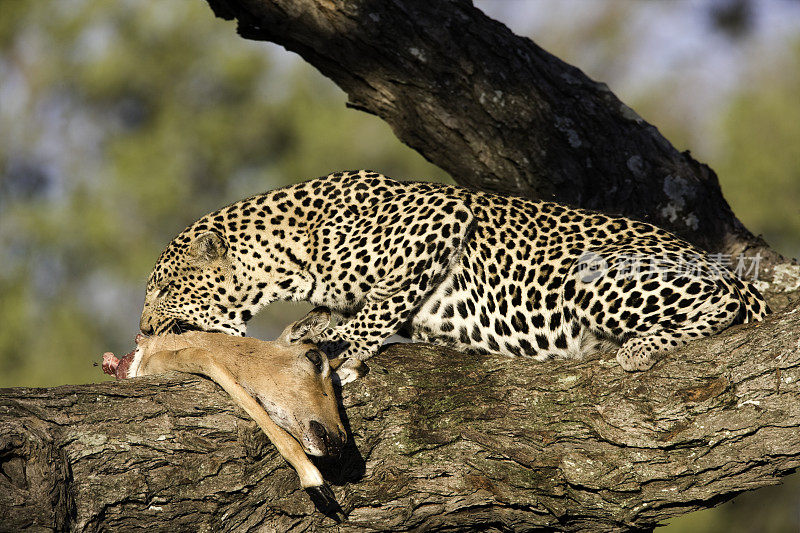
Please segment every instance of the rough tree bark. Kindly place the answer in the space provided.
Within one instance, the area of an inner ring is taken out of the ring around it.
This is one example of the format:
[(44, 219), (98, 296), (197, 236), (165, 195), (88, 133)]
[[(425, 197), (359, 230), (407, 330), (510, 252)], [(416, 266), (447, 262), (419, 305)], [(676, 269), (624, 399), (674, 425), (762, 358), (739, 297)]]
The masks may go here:
[(353, 441), (341, 461), (322, 466), (350, 520), (340, 525), (316, 512), (292, 471), (253, 424), (216, 385), (199, 378), (171, 377), (48, 389), (7, 389), (0, 391), (0, 528), (14, 532), (26, 527), (87, 530), (255, 531), (262, 527), (282, 530), (447, 529), (481, 528), (514, 531), (540, 526), (568, 531), (649, 528), (667, 517), (712, 505), (739, 492), (771, 484), (800, 464), (800, 306), (752, 327), (740, 327), (689, 346), (644, 374), (627, 374), (611, 358), (531, 364), (503, 357), (466, 355), (427, 345), (394, 345), (371, 361), (371, 373), (344, 390), (343, 403)]
[(51, 389), (8, 389), (0, 392), (0, 529), (161, 530), (247, 531), (261, 528), (421, 529), (483, 528), (525, 530), (540, 526), (566, 530), (647, 528), (668, 517), (709, 506), (743, 491), (775, 483), (799, 463), (800, 311), (796, 302), (797, 272), (741, 225), (725, 202), (712, 170), (677, 150), (603, 86), (490, 19), (464, 1), (394, 0), (207, 0), (219, 16), (238, 19), (243, 37), (276, 41), (304, 57), (348, 92), (351, 106), (379, 115), (391, 125), (399, 137), (466, 185), (620, 213), (667, 227), (711, 252), (762, 254), (765, 266), (779, 265), (769, 295), (773, 309), (790, 308), (766, 321), (694, 343), (643, 374), (625, 374), (611, 359), (540, 363), (495, 357), (470, 356), (424, 345), (392, 346), (372, 362), (372, 374), (345, 390), (343, 401), (355, 441), (342, 460), (324, 469), (351, 520), (340, 527), (314, 511), (294, 475), (250, 421), (214, 385), (202, 379), (174, 377)]

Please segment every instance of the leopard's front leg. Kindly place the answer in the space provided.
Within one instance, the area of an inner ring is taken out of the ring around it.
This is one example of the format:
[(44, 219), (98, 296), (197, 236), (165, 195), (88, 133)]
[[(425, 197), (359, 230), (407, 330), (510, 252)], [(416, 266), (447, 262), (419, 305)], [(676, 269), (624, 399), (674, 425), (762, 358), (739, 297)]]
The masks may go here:
[[(460, 258), (472, 228), (474, 217), (462, 199), (437, 189), (423, 189), (397, 193), (366, 209), (354, 205), (349, 209), (341, 209), (341, 216), (314, 229), (312, 241), (318, 243), (318, 255), (330, 261), (330, 270), (344, 268), (335, 281), (325, 280), (317, 285), (320, 294), (314, 303), (336, 309), (347, 309), (355, 314), (349, 320), (325, 331), (313, 340), (333, 348), (343, 348), (335, 344), (347, 344), (337, 357), (361, 362), (376, 354), (384, 342), (407, 322)], [(358, 286), (360, 293), (341, 287), (345, 279), (350, 287)]]
[[(432, 256), (420, 258), (421, 266), (413, 263), (402, 273), (386, 279), (371, 289), (366, 296), (364, 305), (352, 318), (321, 333), (315, 340), (330, 355), (340, 358), (363, 361), (375, 355), (386, 340), (398, 331), (401, 325), (409, 319), (411, 314), (435, 287), (433, 282), (438, 280), (437, 274), (447, 269), (452, 258), (445, 255), (437, 257)], [(426, 275), (415, 275), (414, 272), (424, 272)]]

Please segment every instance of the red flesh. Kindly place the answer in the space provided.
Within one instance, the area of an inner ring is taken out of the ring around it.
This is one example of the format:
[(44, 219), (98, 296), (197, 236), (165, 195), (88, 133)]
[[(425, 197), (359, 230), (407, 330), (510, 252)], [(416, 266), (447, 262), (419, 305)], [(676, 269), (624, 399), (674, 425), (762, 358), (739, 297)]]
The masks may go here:
[(133, 360), (135, 352), (135, 349), (130, 352), (121, 358), (117, 358), (113, 353), (107, 352), (103, 354), (102, 368), (104, 373), (115, 376), (118, 379), (126, 379), (129, 368)]

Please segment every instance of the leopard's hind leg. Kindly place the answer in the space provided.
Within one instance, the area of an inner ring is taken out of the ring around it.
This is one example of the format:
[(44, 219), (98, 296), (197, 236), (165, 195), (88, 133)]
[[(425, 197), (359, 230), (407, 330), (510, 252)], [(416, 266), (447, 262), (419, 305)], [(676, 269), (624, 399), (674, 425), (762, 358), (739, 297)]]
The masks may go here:
[(666, 353), (695, 339), (716, 333), (741, 320), (745, 305), (730, 279), (731, 273), (712, 263), (702, 253), (687, 257), (681, 253), (661, 249), (645, 243), (622, 243), (594, 249), (577, 262), (565, 284), (565, 299), (569, 298), (577, 316), (589, 330), (621, 343), (616, 358), (624, 370), (633, 371), (649, 369)]

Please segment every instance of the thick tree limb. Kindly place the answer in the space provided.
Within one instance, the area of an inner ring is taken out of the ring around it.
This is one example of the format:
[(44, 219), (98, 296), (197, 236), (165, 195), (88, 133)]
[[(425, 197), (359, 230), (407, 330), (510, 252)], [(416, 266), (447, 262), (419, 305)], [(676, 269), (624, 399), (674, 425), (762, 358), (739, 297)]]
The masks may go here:
[(686, 152), (680, 153), (654, 128), (618, 99), (604, 84), (595, 81), (484, 14), (466, 0), (348, 0), (334, 3), (326, 0), (207, 0), (219, 17), (238, 20), (238, 33), (249, 39), (273, 41), (297, 53), (340, 86), (349, 96), (351, 106), (379, 116), (391, 125), (398, 138), (450, 173), (458, 183), (496, 192), (511, 193), (622, 214), (667, 228), (707, 250), (737, 255), (761, 253), (766, 267), (784, 261), (738, 221), (723, 198), (715, 173)]
[(668, 517), (716, 504), (737, 493), (775, 483), (800, 463), (800, 306), (768, 320), (695, 343), (643, 374), (624, 373), (612, 359), (536, 363), (526, 359), (465, 355), (426, 345), (394, 345), (371, 361), (372, 373), (345, 389), (343, 400), (354, 441), (342, 461), (323, 468), (350, 520), (339, 526), (313, 510), (295, 475), (243, 413), (213, 383), (197, 378), (174, 377), (45, 389), (5, 389), (0, 392), (0, 529), (11, 531), (34, 525), (42, 528), (91, 530), (254, 531), (263, 525), (283, 529), (314, 527), (321, 529), (457, 529), (471, 526), (520, 531), (541, 525), (566, 530), (647, 528)]

